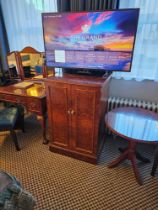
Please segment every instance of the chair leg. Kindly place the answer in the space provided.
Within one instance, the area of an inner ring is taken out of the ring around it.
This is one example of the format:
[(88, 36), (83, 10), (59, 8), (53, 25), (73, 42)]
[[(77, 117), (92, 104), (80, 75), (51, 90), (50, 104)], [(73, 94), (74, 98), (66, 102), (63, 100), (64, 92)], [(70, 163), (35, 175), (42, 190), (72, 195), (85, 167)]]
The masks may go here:
[(15, 125), (14, 128), (14, 129), (18, 129), (22, 130), (23, 134), (25, 132), (24, 119), (24, 115), (19, 115)]
[(20, 115), (19, 119), (20, 127), (23, 133), (25, 132), (24, 119), (24, 113)]
[(23, 133), (25, 133), (25, 132), (24, 119), (21, 121), (21, 125), (20, 126)]
[(10, 133), (11, 135), (14, 143), (17, 151), (20, 151), (21, 150), (18, 143), (17, 136), (14, 130), (12, 129), (11, 128)]

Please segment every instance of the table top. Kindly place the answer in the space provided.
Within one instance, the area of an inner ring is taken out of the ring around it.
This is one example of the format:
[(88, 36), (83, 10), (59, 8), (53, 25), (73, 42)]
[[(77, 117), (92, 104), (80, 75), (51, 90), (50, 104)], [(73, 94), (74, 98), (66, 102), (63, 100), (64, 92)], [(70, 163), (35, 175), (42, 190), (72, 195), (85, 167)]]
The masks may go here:
[[(0, 93), (3, 94), (17, 95), (18, 96), (31, 97), (42, 98), (46, 97), (46, 93), (44, 83), (40, 83), (34, 82), (32, 83), (34, 84), (26, 88), (22, 88), (16, 87), (16, 84), (18, 83), (6, 86), (0, 87)], [(19, 81), (18, 84), (20, 84)]]
[(148, 110), (140, 108), (132, 107), (120, 107), (122, 108), (117, 108), (107, 113), (105, 117), (105, 122), (108, 128), (114, 133), (128, 140), (139, 141), (137, 142), (154, 143), (158, 143), (158, 114)]

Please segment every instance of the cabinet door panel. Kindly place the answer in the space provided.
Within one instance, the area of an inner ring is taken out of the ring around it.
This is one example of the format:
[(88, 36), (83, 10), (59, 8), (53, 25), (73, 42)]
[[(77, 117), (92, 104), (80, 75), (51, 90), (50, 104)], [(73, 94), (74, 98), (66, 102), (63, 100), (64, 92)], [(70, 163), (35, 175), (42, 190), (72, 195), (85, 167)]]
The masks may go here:
[(94, 148), (96, 148), (97, 134), (96, 123), (98, 123), (98, 120), (96, 107), (98, 107), (96, 103), (98, 95), (98, 90), (97, 92), (95, 88), (79, 87), (75, 86), (76, 87), (72, 87), (72, 109), (74, 110), (74, 114), (72, 116), (72, 127), (73, 147), (76, 151), (81, 152), (87, 153), (91, 153), (91, 154), (96, 152)]
[(51, 140), (52, 143), (58, 146), (67, 147), (69, 146), (69, 124), (68, 106), (69, 108), (68, 100), (69, 90), (69, 86), (63, 85), (51, 85), (48, 87), (49, 97), (48, 95), (49, 100), (48, 101), (50, 109), (49, 110), (49, 121), (51, 132), (52, 139)]

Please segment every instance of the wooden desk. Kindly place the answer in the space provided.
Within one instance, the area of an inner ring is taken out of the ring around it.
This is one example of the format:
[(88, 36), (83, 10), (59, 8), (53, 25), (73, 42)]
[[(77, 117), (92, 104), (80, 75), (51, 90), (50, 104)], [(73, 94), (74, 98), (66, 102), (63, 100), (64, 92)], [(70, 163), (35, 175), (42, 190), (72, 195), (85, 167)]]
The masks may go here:
[(32, 86), (24, 89), (25, 88), (18, 88), (14, 86), (16, 85), (12, 85), (1, 87), (0, 88), (0, 100), (2, 101), (9, 102), (17, 104), (21, 104), (24, 105), (27, 110), (28, 111), (36, 114), (37, 116), (37, 118), (40, 122), (42, 127), (43, 133), (43, 143), (47, 145), (48, 141), (46, 138), (46, 99), (45, 88), (43, 84), (41, 83), (34, 83)]

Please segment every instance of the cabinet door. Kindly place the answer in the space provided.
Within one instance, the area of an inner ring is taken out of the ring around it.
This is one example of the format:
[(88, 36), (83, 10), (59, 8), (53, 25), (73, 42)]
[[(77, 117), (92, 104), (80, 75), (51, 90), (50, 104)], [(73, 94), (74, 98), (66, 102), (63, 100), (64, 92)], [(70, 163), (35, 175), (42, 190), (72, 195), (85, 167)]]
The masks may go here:
[(100, 90), (93, 87), (88, 87), (78, 86), (74, 85), (76, 86), (72, 86), (71, 90), (72, 100), (72, 108), (71, 115), (72, 123), (71, 121), (72, 131), (72, 145), (73, 149), (79, 152), (89, 154), (96, 154), (97, 146), (98, 134), (99, 114)]
[(70, 118), (68, 112), (69, 108), (69, 104), (68, 100), (69, 96), (69, 85), (63, 84), (53, 83), (47, 86), (47, 93), (48, 113), (49, 123), (50, 137), (51, 137), (50, 141), (52, 141), (50, 143), (57, 146), (67, 148), (69, 147), (69, 135), (70, 121), (69, 123)]

